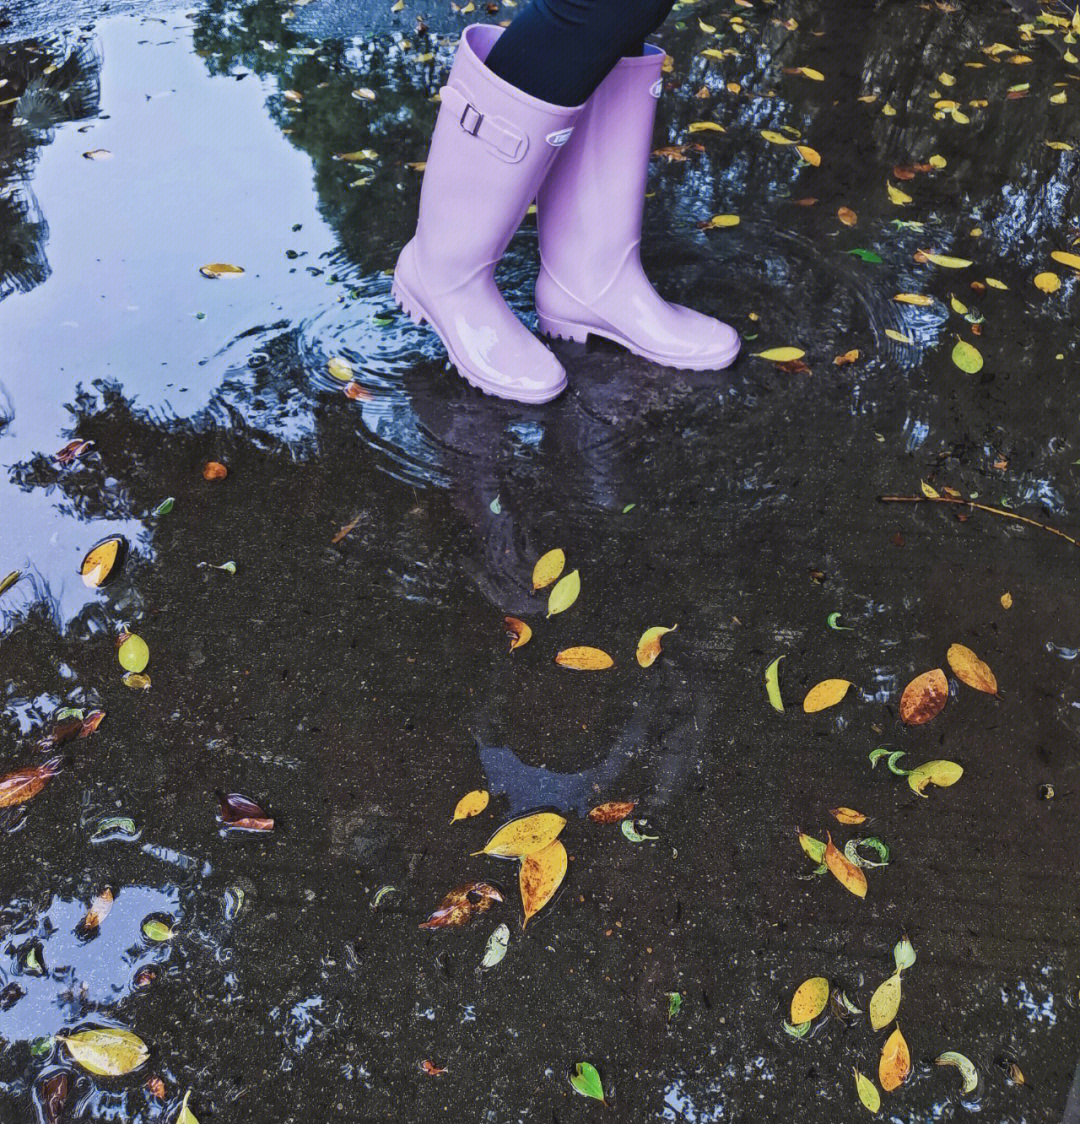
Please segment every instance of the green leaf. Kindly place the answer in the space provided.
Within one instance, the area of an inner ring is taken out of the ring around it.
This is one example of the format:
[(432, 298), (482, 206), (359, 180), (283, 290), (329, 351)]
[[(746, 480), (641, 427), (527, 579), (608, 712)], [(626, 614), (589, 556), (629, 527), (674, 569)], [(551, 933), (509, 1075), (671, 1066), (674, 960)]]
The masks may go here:
[(119, 832), (126, 835), (136, 835), (136, 825), (130, 817), (109, 817), (100, 821), (94, 831), (92, 838), (96, 839), (100, 836), (114, 832)]
[(547, 618), (567, 610), (578, 598), (580, 591), (580, 575), (577, 569), (561, 578), (554, 586), (549, 598)]
[(488, 940), (483, 958), (480, 965), (481, 969), (491, 969), (500, 963), (507, 953), (510, 936), (509, 928), (504, 922), (494, 930)]
[(784, 1019), (783, 1026), (785, 1031), (789, 1036), (800, 1039), (806, 1036), (812, 1025), (811, 1021), (805, 1022), (798, 1025), (793, 1025)]
[(627, 514), (636, 507), (636, 503), (631, 502), (623, 507), (622, 512), (623, 514)]
[(52, 1051), (55, 1040), (52, 1036), (46, 1036), (35, 1040), (31, 1043), (30, 1048), (31, 1055), (36, 1058), (46, 1056)]
[(850, 626), (843, 626), (838, 623), (841, 614), (838, 612), (832, 612), (827, 619), (828, 627), (835, 630), (855, 630)]
[(175, 1124), (199, 1124), (198, 1120), (190, 1109), (188, 1105), (192, 1090), (188, 1090), (184, 1096), (180, 1111), (176, 1119)]
[(576, 1066), (575, 1073), (570, 1076), (570, 1083), (576, 1092), (584, 1096), (604, 1102), (605, 1100), (603, 1086), (597, 1069), (591, 1064), (587, 1062), (578, 1062)]
[(925, 796), (925, 788), (931, 784), (941, 787), (948, 787), (954, 784), (959, 780), (963, 773), (962, 767), (955, 762), (944, 760), (934, 760), (921, 765), (907, 774), (908, 783), (914, 792), (921, 796)]
[(901, 757), (906, 755), (904, 751), (894, 751), (888, 755), (887, 765), (889, 769), (894, 775), (903, 776), (907, 776), (909, 771), (899, 767), (897, 763)]
[(879, 1091), (870, 1079), (855, 1069), (854, 1073), (857, 1093), (861, 1102), (868, 1111), (875, 1115), (880, 1109), (881, 1102)]
[(883, 259), (877, 254), (872, 251), (860, 248), (856, 248), (845, 251), (847, 253), (861, 259), (862, 261), (873, 264), (880, 264)]
[(168, 514), (173, 510), (175, 501), (173, 497), (168, 497), (150, 512), (153, 517), (162, 516)]
[(876, 747), (869, 755), (870, 762), (872, 768), (875, 767), (879, 759), (883, 757), (887, 757), (891, 751), (886, 747)]
[(377, 909), (384, 898), (391, 893), (398, 892), (398, 888), (392, 885), (384, 885), (377, 890), (373, 898), (371, 905), (371, 909)]
[(779, 685), (779, 664), (785, 655), (781, 655), (772, 661), (765, 670), (765, 680), (768, 699), (773, 708), (780, 713), (785, 712)]
[(973, 1063), (964, 1055), (955, 1051), (946, 1051), (935, 1059), (935, 1065), (951, 1065), (958, 1068), (964, 1081), (962, 1090), (965, 1094), (973, 1092), (977, 1088), (978, 1082), (978, 1073)]
[[(844, 850), (844, 855), (855, 865), (865, 869), (870, 869), (888, 865), (890, 853), (889, 847), (881, 840), (875, 837), (863, 837), (849, 840), (846, 844)], [(868, 860), (858, 853), (858, 846), (868, 847), (876, 852), (879, 857), (879, 861)]]
[(676, 991), (667, 993), (668, 1005), (668, 1021), (670, 1021), (679, 1014), (682, 1004), (682, 997), (679, 992)]
[(633, 843), (639, 843), (659, 839), (659, 835), (651, 835), (639, 833), (637, 829), (639, 823), (642, 827), (646, 826), (645, 821), (641, 820), (636, 821), (631, 819), (624, 819), (621, 824), (622, 833), (626, 839)]
[(983, 358), (980, 352), (971, 344), (963, 340), (958, 340), (952, 351), (952, 359), (955, 365), (964, 372), (971, 374), (978, 373), (983, 367)]
[(916, 953), (908, 937), (904, 935), (894, 948), (893, 952), (896, 968), (898, 973), (911, 967), (916, 961)]
[(502, 509), (499, 494), (491, 502), (488, 507), (493, 514), (497, 515), (501, 514)]
[(158, 920), (148, 920), (142, 924), (142, 930), (145, 936), (150, 940), (156, 942), (162, 942), (170, 940), (175, 934), (173, 929), (166, 924)]

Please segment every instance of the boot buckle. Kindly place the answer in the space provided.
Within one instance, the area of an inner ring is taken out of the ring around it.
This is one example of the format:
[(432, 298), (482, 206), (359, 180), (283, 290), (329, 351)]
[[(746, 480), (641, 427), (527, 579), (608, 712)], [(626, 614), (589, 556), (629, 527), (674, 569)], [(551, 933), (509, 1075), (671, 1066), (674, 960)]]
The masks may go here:
[(465, 107), (462, 112), (459, 122), (463, 130), (476, 138), (485, 116), (470, 103), (466, 103)]

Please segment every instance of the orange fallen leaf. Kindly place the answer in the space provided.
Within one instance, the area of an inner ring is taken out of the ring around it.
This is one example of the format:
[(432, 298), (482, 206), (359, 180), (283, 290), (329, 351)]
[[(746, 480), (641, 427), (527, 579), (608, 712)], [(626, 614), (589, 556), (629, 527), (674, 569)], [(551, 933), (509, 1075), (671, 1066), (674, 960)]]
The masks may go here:
[(838, 367), (846, 366), (855, 362), (859, 359), (860, 353), (858, 349), (852, 349), (845, 353), (836, 356), (833, 363)]
[(602, 670), (611, 668), (614, 664), (612, 657), (602, 650), (592, 647), (580, 646), (561, 650), (555, 657), (555, 662), (561, 666), (577, 670)]
[(549, 903), (564, 880), (567, 869), (568, 858), (564, 845), (556, 839), (546, 847), (527, 856), (521, 862), (519, 873), (519, 886), (524, 912), (522, 927), (526, 927), (531, 918)]
[(532, 631), (529, 625), (517, 618), (510, 616), (505, 616), (504, 621), (506, 634), (511, 637), (510, 650), (512, 652), (528, 643), (532, 636)]
[(588, 814), (588, 818), (593, 822), (603, 824), (609, 824), (618, 822), (630, 816), (636, 806), (636, 801), (617, 801), (602, 804), (591, 809)]
[(825, 863), (831, 873), (852, 893), (861, 898), (865, 898), (867, 891), (867, 882), (864, 872), (857, 866), (850, 862), (832, 842), (831, 835), (827, 833), (827, 843), (824, 857)]
[(36, 796), (44, 787), (48, 781), (60, 771), (63, 763), (63, 757), (54, 757), (46, 762), (10, 773), (0, 779), (0, 808), (12, 806), (24, 803)]
[(359, 515), (350, 522), (342, 526), (332, 537), (332, 544), (336, 544), (340, 542), (352, 532), (359, 523)]
[(864, 823), (867, 818), (865, 815), (849, 807), (840, 806), (829, 810), (830, 812), (840, 823), (847, 825), (855, 825)]
[(903, 722), (909, 725), (920, 725), (930, 721), (943, 709), (948, 697), (948, 681), (942, 670), (938, 668), (919, 675), (908, 684), (903, 693), (900, 702), (900, 715)]
[(447, 1072), (446, 1067), (439, 1067), (429, 1060), (425, 1059), (421, 1064), (422, 1070), (428, 1075), (437, 1077)]
[(446, 894), (437, 907), (427, 920), (418, 926), (422, 929), (435, 929), (451, 927), (459, 927), (467, 923), (471, 918), (487, 911), (495, 901), (502, 902), (503, 896), (496, 888), (485, 882), (474, 882), (457, 887)]
[(216, 461), (208, 461), (203, 468), (203, 475), (205, 480), (210, 481), (217, 481), (225, 479), (228, 474), (228, 471), (225, 465)]
[(837, 214), (840, 222), (845, 225), (851, 227), (856, 226), (858, 219), (857, 213), (852, 209), (842, 205), (838, 210)]
[(950, 668), (961, 682), (977, 690), (994, 695), (998, 695), (998, 687), (995, 675), (987, 664), (977, 656), (973, 650), (961, 644), (952, 644), (948, 650), (947, 657)]
[(879, 1063), (879, 1081), (883, 1089), (888, 1092), (894, 1091), (907, 1079), (911, 1069), (911, 1060), (908, 1046), (898, 1026), (897, 1026), (884, 1044)]

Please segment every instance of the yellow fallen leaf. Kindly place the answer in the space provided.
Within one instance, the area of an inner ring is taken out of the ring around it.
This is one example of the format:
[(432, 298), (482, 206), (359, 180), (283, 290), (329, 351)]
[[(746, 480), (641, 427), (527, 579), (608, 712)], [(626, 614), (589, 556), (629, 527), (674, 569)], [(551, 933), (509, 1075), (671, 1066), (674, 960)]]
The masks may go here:
[(950, 87), (955, 85), (956, 80), (954, 76), (946, 72), (943, 72), (938, 75), (938, 80), (943, 86)]
[(328, 373), (334, 378), (343, 382), (350, 382), (354, 374), (354, 368), (348, 360), (340, 357), (333, 357), (328, 361), (327, 366)]
[(771, 143), (778, 145), (793, 145), (795, 142), (787, 136), (772, 130), (761, 130), (761, 136)]
[(1055, 251), (1050, 255), (1054, 261), (1074, 269), (1080, 270), (1080, 255), (1061, 251)]
[(68, 1036), (57, 1035), (57, 1040), (64, 1044), (74, 1060), (90, 1073), (101, 1076), (122, 1076), (144, 1064), (150, 1055), (145, 1043), (131, 1031), (115, 1027), (102, 1027), (83, 1030)]
[(579, 646), (565, 649), (557, 653), (554, 661), (561, 666), (576, 670), (604, 670), (612, 667), (615, 663), (609, 654), (595, 647)]
[(960, 315), (966, 315), (969, 308), (954, 295), (950, 295), (950, 306), (954, 312)]
[(947, 166), (947, 161), (943, 156), (935, 154), (929, 158), (928, 162), (934, 169), (941, 170)]
[(811, 147), (801, 144), (796, 146), (797, 150), (804, 161), (809, 164), (816, 167), (821, 165), (821, 157), (819, 153)]
[(940, 493), (925, 481), (920, 481), (920, 489), (923, 495), (930, 499), (936, 499), (940, 498)]
[(907, 779), (909, 786), (919, 795), (925, 797), (925, 788), (932, 784), (938, 787), (949, 787), (956, 783), (963, 775), (963, 770), (961, 766), (954, 762), (946, 760), (935, 760), (925, 763), (909, 773)]
[(913, 201), (912, 197), (894, 185), (890, 183), (887, 186), (889, 199), (896, 205), (906, 205)]
[(952, 644), (948, 650), (947, 657), (950, 666), (957, 678), (967, 685), (977, 690), (994, 695), (999, 694), (996, 678), (987, 664), (977, 656), (973, 650), (961, 644)]
[(824, 861), (829, 870), (846, 889), (856, 896), (864, 898), (867, 892), (867, 882), (863, 870), (851, 862), (836, 848), (831, 839), (831, 834), (827, 834), (827, 840)]
[(726, 214), (713, 216), (709, 221), (710, 228), (727, 228), (739, 225), (740, 219), (739, 215)]
[(727, 132), (722, 126), (713, 121), (697, 121), (689, 124), (688, 129), (689, 133), (694, 133), (710, 131), (722, 133)]
[(810, 689), (804, 699), (803, 708), (805, 713), (815, 713), (838, 704), (846, 695), (852, 684), (845, 679), (833, 678), (820, 682)]
[(670, 628), (661, 626), (651, 627), (644, 632), (638, 642), (636, 653), (636, 659), (640, 666), (646, 668), (651, 666), (661, 653), (660, 637), (675, 630), (677, 625)]
[(886, 336), (896, 342), (908, 345), (914, 345), (913, 338), (896, 330), (888, 328), (884, 330)]
[(490, 798), (489, 792), (485, 790), (473, 790), (462, 797), (458, 802), (454, 811), (451, 823), (480, 814), (487, 808)]
[(529, 625), (518, 618), (507, 616), (504, 620), (505, 632), (511, 637), (510, 652), (522, 647), (529, 642), (532, 636), (532, 631)]
[(1013, 600), (1011, 593), (1008, 591), (1001, 595), (1000, 602), (1003, 608), (1007, 610), (1012, 608)]
[(802, 982), (795, 991), (791, 1001), (790, 1021), (792, 1025), (797, 1026), (811, 1021), (823, 1012), (828, 1000), (830, 988), (828, 979), (824, 977), (812, 977)]
[(715, 33), (717, 29), (715, 25), (708, 24), (699, 18), (698, 22), (700, 30), (707, 34), (711, 34)]
[(576, 600), (580, 592), (580, 577), (578, 569), (563, 577), (555, 584), (549, 598), (547, 618), (567, 610)]
[(886, 1041), (883, 1047), (879, 1063), (879, 1082), (885, 1091), (891, 1092), (898, 1088), (906, 1079), (910, 1072), (911, 1062), (908, 1046), (898, 1026)]
[(788, 68), (787, 73), (796, 74), (815, 81), (824, 81), (824, 76), (822, 72), (813, 68), (800, 66), (801, 67)]
[(560, 549), (554, 549), (544, 554), (535, 564), (532, 575), (532, 586), (534, 591), (544, 588), (554, 582), (562, 573), (565, 567), (565, 552)]
[(901, 1000), (901, 978), (898, 971), (878, 987), (871, 998), (869, 1006), (870, 1017), (872, 1028), (876, 1031), (882, 1029), (895, 1019)]
[(774, 362), (782, 363), (794, 361), (804, 357), (805, 352), (797, 347), (787, 346), (769, 349), (760, 353), (754, 353), (755, 357), (759, 357)]
[(232, 276), (237, 276), (244, 273), (244, 268), (228, 263), (211, 263), (206, 265), (201, 266), (199, 272), (204, 276), (210, 278), (216, 278)]
[(519, 872), (519, 886), (524, 912), (522, 927), (551, 900), (563, 881), (567, 870), (567, 853), (562, 843), (557, 839), (542, 849), (532, 853), (523, 859)]
[(725, 56), (721, 50), (713, 48), (708, 48), (701, 51), (701, 55), (705, 57), (717, 60), (723, 60)]
[(1066, 142), (1046, 140), (1045, 142), (1046, 146), (1054, 150), (1061, 151), (1074, 151), (1074, 146)]
[(934, 298), (924, 294), (906, 293), (898, 293), (893, 298), (894, 301), (922, 307), (927, 307), (931, 306), (935, 303)]
[(200, 1124), (192, 1111), (189, 1106), (189, 1101), (191, 1094), (191, 1090), (188, 1090), (185, 1094), (182, 1102), (180, 1111), (175, 1121), (175, 1124)]
[(1061, 285), (1060, 277), (1055, 273), (1047, 271), (1037, 274), (1033, 280), (1034, 285), (1041, 291), (1048, 294), (1054, 293), (1060, 289)]
[(993, 278), (986, 277), (985, 282), (988, 287), (998, 290), (1007, 290), (1008, 286), (1004, 283)]
[(882, 108), (882, 115), (889, 117), (895, 116), (898, 112), (890, 103), (886, 103)]
[(102, 541), (91, 548), (84, 558), (80, 566), (80, 573), (83, 583), (89, 588), (97, 588), (105, 583), (116, 566), (124, 545), (124, 539), (114, 535)]
[(923, 251), (919, 251), (922, 258), (942, 268), (961, 269), (969, 267), (973, 264), (970, 260), (952, 256)]
[(880, 1110), (880, 1095), (876, 1087), (871, 1080), (855, 1068), (853, 1072), (855, 1078), (857, 1094), (862, 1104), (870, 1113), (875, 1114)]
[(847, 825), (856, 825), (864, 823), (868, 817), (852, 808), (845, 806), (839, 806), (830, 810), (830, 812), (838, 822)]
[(1060, 92), (1050, 96), (1048, 100), (1051, 104), (1060, 105), (1067, 103), (1067, 96), (1065, 91)]
[(555, 813), (541, 812), (512, 820), (496, 831), (481, 850), (471, 855), (487, 854), (505, 858), (523, 858), (546, 847), (558, 837), (566, 823), (565, 818)]

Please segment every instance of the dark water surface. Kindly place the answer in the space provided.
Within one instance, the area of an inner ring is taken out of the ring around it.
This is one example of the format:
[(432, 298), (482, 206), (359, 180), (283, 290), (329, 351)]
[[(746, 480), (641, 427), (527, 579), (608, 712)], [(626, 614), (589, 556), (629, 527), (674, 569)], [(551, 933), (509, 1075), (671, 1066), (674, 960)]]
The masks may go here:
[[(543, 409), (486, 400), (445, 369), (440, 344), (392, 308), (388, 271), (412, 228), (435, 93), (467, 16), (407, 1), (405, 11), (217, 0), (204, 6), (111, 12), (20, 4), (0, 31), (0, 571), (24, 574), (0, 599), (3, 773), (45, 760), (35, 747), (62, 706), (108, 712), (94, 736), (64, 744), (65, 768), (24, 810), (4, 810), (0, 956), (0, 1120), (39, 1121), (41, 1081), (68, 1072), (67, 1120), (174, 1121), (184, 1092), (201, 1121), (844, 1121), (861, 1119), (851, 1068), (876, 1078), (883, 1032), (828, 1012), (801, 1041), (784, 1032), (792, 990), (807, 976), (825, 976), (865, 1010), (906, 931), (919, 957), (904, 977), (899, 1022), (914, 1059), (911, 1079), (883, 1101), (884, 1120), (1077, 1121), (1080, 859), (1080, 548), (1029, 525), (953, 506), (879, 504), (927, 483), (1080, 535), (1079, 275), (1050, 257), (1080, 237), (1080, 50), (1059, 6), (826, 0), (680, 5), (661, 38), (673, 59), (658, 130), (643, 256), (662, 293), (728, 319), (747, 337), (742, 360), (725, 374), (674, 374), (604, 346), (564, 353), (571, 390)], [(469, 855), (509, 816), (541, 807), (563, 811), (570, 872), (559, 898), (521, 932), (515, 865)], [(999, 677), (999, 700), (958, 684), (940, 717), (917, 729), (899, 721), (899, 693), (958, 641), (974, 648)], [(883, 838), (893, 854), (860, 901), (804, 857), (794, 832)], [(125, 1026), (147, 1042), (151, 1059), (128, 1077), (90, 1077), (51, 1036), (91, 1026)], [(417, 929), (449, 888), (478, 878), (495, 881), (507, 900), (459, 931)], [(537, 556), (559, 545), (583, 577), (578, 604), (550, 622), (528, 579)], [(868, 755), (877, 745), (963, 765), (962, 780), (923, 799)], [(102, 590), (81, 584), (79, 560), (98, 539), (119, 532), (131, 546), (121, 574)], [(536, 236), (528, 219), (500, 274), (513, 305), (529, 316)], [(245, 792), (277, 819), (272, 835), (223, 831), (216, 791)], [(595, 803), (632, 798), (658, 840), (636, 843), (583, 817)], [(125, 625), (150, 645), (149, 691), (124, 687), (114, 641)], [(578, 643), (610, 650), (615, 670), (581, 675), (553, 665), (554, 652)], [(839, 708), (804, 715), (804, 691), (831, 676), (856, 684)], [(566, 1075), (581, 1060), (600, 1068), (609, 1107), (576, 1097)], [(679, 624), (655, 666), (641, 670), (633, 649), (646, 626)], [(512, 929), (507, 958), (480, 978), (475, 968), (499, 922)], [(456, 800), (477, 787), (493, 794), (482, 816), (449, 826)], [(783, 653), (784, 715), (767, 704), (763, 668)], [(975, 1094), (934, 1057), (960, 1050), (980, 1071)], [(91, 899), (110, 887), (115, 905), (93, 936), (79, 928)], [(353, 363), (361, 397), (349, 400), (326, 369), (333, 356)], [(503, 615), (527, 617), (536, 635), (510, 658)], [(969, 375), (949, 358), (958, 337), (977, 345), (986, 365)], [(782, 368), (751, 353), (798, 345), (808, 370)], [(819, 168), (760, 133), (774, 130), (819, 152)], [(869, 815), (869, 827), (843, 827), (828, 814), (841, 804)], [(957, 270), (914, 260), (919, 249), (972, 260)], [(70, 467), (54, 455), (76, 437), (95, 444)], [(946, 166), (899, 179), (892, 170), (939, 155)], [(199, 276), (210, 261), (243, 266), (236, 280)], [(148, 941), (146, 919), (171, 924), (173, 940)], [(715, 214), (740, 215), (737, 227), (698, 229)], [(203, 480), (206, 460), (228, 465), (223, 483)], [(131, 818), (135, 833), (100, 828), (110, 816)], [(1046, 270), (1062, 279), (1051, 295), (1032, 284)], [(484, 221), (482, 197), (460, 221)]]

